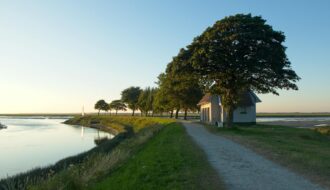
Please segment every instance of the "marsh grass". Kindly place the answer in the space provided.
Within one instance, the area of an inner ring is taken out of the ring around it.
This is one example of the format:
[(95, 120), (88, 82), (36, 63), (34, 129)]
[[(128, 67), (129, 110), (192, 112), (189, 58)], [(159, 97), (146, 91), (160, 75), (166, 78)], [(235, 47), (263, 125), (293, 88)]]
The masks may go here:
[(314, 130), (321, 134), (330, 136), (330, 126), (324, 126), (320, 127), (314, 128)]

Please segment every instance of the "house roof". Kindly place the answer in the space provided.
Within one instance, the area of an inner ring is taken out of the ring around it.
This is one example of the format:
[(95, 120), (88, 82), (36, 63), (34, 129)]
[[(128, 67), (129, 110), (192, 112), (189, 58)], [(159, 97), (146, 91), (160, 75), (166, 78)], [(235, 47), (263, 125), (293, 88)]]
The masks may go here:
[(212, 96), (210, 93), (208, 93), (204, 95), (202, 99), (201, 99), (197, 105), (201, 105), (211, 102)]
[[(247, 92), (242, 94), (242, 95), (240, 99), (239, 106), (251, 106), (257, 103), (261, 102), (261, 101), (257, 96), (256, 94), (251, 91), (249, 91)], [(197, 105), (200, 105), (198, 106), (205, 104), (210, 103), (214, 97), (218, 97), (220, 102), (219, 102), (221, 105), (221, 97), (217, 95), (213, 95), (209, 93), (208, 93), (203, 96), (203, 97), (199, 102)]]

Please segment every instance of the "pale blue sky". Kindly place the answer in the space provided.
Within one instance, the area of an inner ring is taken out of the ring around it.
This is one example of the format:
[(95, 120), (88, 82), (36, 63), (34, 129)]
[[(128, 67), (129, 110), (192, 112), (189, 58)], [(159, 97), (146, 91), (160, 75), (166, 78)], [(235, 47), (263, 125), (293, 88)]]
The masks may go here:
[(165, 69), (166, 65), (181, 47), (188, 45), (194, 37), (204, 31), (204, 29), (223, 17), (239, 13), (251, 13), (255, 15), (261, 15), (274, 29), (283, 31), (287, 37), (286, 43), (288, 56), (292, 63), (293, 67), (302, 79), (298, 84), (300, 91), (280, 91), (280, 96), (266, 95), (259, 95), (263, 102), (258, 105), (258, 112), (321, 112), (330, 111), (330, 65), (329, 61), (330, 49), (330, 1), (326, 0), (306, 1), (292, 1), (278, 0), (274, 1), (252, 0), (220, 0), (208, 1), (204, 0), (156, 1), (151, 0), (131, 1), (67, 1), (38, 1), (34, 0), (30, 1), (0, 0), (0, 113), (63, 112), (79, 112), (84, 104), (87, 111), (93, 111), (93, 104), (99, 99), (103, 98), (107, 101), (119, 98), (121, 90), (132, 85), (144, 87), (154, 84), (159, 73)]

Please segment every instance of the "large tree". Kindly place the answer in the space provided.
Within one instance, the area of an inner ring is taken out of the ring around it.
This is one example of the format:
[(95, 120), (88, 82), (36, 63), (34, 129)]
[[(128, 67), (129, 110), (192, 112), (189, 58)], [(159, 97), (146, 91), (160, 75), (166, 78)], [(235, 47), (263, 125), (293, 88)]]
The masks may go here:
[(259, 16), (251, 16), (251, 14), (237, 14), (239, 15), (230, 16), (216, 22), (213, 26), (208, 28), (199, 36), (195, 38), (192, 44), (188, 46), (188, 51), (192, 54), (189, 62), (191, 67), (186, 68), (191, 68), (199, 74), (201, 79), (211, 92), (222, 95), (222, 104), (227, 114), (226, 123), (228, 127), (232, 127), (233, 117), (233, 112), (240, 102), (240, 98), (243, 93), (250, 90), (260, 93), (272, 93), (278, 95), (277, 89), (288, 89), (299, 90), (295, 83), (300, 79), (293, 70), (285, 52), (286, 48), (283, 44), (285, 40), (283, 32), (274, 30), (270, 25), (266, 24), (266, 20)]
[(158, 81), (157, 83), (159, 87), (155, 97), (155, 105), (156, 109), (170, 112), (170, 116), (172, 119), (173, 115), (173, 110), (177, 108), (178, 108), (179, 104), (175, 95), (175, 93), (173, 89), (172, 81), (168, 74), (164, 73), (161, 73), (158, 77)]
[(94, 108), (98, 110), (98, 115), (99, 115), (101, 110), (108, 111), (109, 109), (109, 105), (104, 101), (106, 100), (100, 100), (98, 101), (97, 101), (94, 107)]
[(139, 108), (142, 114), (144, 113), (145, 116), (148, 116), (148, 114), (151, 110), (153, 114), (153, 110), (154, 98), (156, 93), (156, 89), (154, 88), (146, 87), (141, 93), (139, 97), (139, 101), (138, 102)]
[(128, 109), (129, 107), (132, 111), (132, 116), (134, 116), (136, 108), (137, 110), (138, 108), (138, 102), (141, 91), (140, 87), (130, 87), (122, 91), (121, 96), (121, 100), (128, 105)]
[(116, 116), (119, 110), (126, 111), (126, 105), (120, 100), (113, 100), (110, 104), (110, 106), (109, 104), (110, 108), (115, 110), (115, 111)]
[(166, 76), (165, 80), (168, 80), (167, 83), (170, 87), (170, 92), (175, 104), (177, 108), (176, 113), (176, 119), (178, 116), (178, 110), (180, 109), (184, 111), (184, 119), (187, 119), (187, 114), (188, 110), (193, 111), (197, 110), (197, 104), (202, 97), (202, 90), (199, 81), (199, 77), (193, 73), (189, 72), (189, 70), (185, 70), (184, 67), (188, 63), (192, 53), (184, 49), (181, 49), (178, 55), (173, 58), (172, 62), (167, 65)]
[(156, 91), (153, 103), (153, 111), (160, 114), (162, 116), (164, 112), (171, 112), (173, 110), (174, 106), (173, 106), (171, 101), (169, 97), (168, 97), (166, 93), (166, 89), (164, 88), (158, 88)]

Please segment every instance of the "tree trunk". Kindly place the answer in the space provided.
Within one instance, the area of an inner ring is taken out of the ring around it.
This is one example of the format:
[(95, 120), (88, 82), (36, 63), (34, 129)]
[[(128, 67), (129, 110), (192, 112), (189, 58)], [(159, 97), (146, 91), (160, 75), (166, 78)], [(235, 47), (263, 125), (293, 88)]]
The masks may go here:
[(189, 110), (185, 109), (184, 112), (184, 120), (187, 120), (187, 111)]
[(132, 114), (133, 117), (135, 114), (135, 109), (131, 110), (133, 111)]
[(145, 117), (148, 117), (148, 111), (145, 112)]
[(116, 116), (118, 112), (118, 109), (116, 109)]
[(170, 118), (173, 118), (173, 110), (171, 110), (170, 114)]
[(100, 110), (98, 110), (98, 117), (100, 114)]
[(233, 117), (234, 107), (230, 105), (231, 106), (227, 106), (226, 111), (226, 127), (230, 128), (233, 127)]
[(179, 109), (177, 109), (175, 115), (175, 119), (178, 119)]

